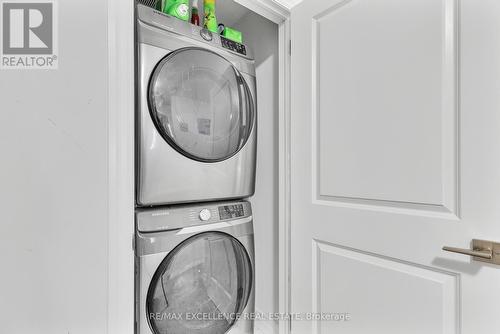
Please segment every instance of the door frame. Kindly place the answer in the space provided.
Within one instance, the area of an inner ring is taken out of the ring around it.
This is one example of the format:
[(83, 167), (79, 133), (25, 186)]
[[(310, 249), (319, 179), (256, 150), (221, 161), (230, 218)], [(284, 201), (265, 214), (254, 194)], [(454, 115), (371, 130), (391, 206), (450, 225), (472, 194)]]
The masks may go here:
[[(134, 1), (108, 0), (108, 144), (108, 223), (107, 227), (108, 239), (108, 250), (107, 257), (108, 273), (107, 334), (134, 334), (134, 257), (133, 242), (134, 238), (135, 180), (135, 151), (134, 147), (135, 129), (135, 90), (134, 86), (135, 74), (135, 47), (134, 43), (135, 27)], [(290, 7), (281, 4), (276, 0), (234, 0), (240, 4), (277, 24), (279, 29), (279, 191), (279, 313), (289, 315), (290, 307), (290, 128), (290, 46)], [(286, 334), (290, 332), (290, 322), (279, 321), (279, 334)]]
[(134, 146), (135, 128), (135, 91), (134, 87), (135, 73), (135, 53), (134, 38), (135, 32), (134, 1), (108, 0), (108, 144), (108, 264), (108, 274), (107, 333), (113, 334), (131, 334), (135, 333), (134, 314), (134, 252), (133, 248), (135, 204), (135, 150)]

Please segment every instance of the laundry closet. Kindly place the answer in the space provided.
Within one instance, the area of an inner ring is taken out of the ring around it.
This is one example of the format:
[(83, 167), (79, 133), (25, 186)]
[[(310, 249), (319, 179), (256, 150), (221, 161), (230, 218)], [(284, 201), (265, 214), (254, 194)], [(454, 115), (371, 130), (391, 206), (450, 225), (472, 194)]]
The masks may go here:
[(135, 56), (136, 65), (135, 138), (135, 326), (137, 334), (164, 333), (224, 333), (241, 334), (278, 332), (277, 322), (268, 316), (278, 312), (278, 115), (279, 108), (278, 74), (278, 25), (231, 0), (213, 1), (141, 1), (136, 5)]

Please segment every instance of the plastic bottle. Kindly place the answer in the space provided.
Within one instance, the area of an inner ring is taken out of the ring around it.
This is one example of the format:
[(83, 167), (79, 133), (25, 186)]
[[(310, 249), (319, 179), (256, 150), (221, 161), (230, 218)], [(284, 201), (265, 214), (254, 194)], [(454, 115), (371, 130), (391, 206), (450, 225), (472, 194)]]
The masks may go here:
[(163, 11), (164, 1), (166, 0), (157, 0), (155, 4), (155, 9), (159, 11)]
[(225, 29), (225, 25), (223, 23), (219, 23), (218, 25), (218, 29), (217, 31), (219, 35), (223, 35), (224, 29)]
[(157, 0), (157, 7), (156, 9), (162, 12), (167, 13), (167, 9), (168, 9), (172, 2), (172, 0)]
[(191, 19), (191, 23), (198, 26), (200, 25), (200, 20), (198, 12), (198, 0), (192, 0), (192, 6)]
[(216, 17), (215, 8), (216, 0), (204, 0), (204, 27), (210, 31), (216, 33), (217, 33), (218, 26)]
[(189, 19), (189, 9), (188, 0), (170, 0), (168, 1), (169, 5), (168, 4), (166, 8), (164, 8), (164, 12), (165, 12), (170, 15), (180, 19), (184, 21), (188, 21)]

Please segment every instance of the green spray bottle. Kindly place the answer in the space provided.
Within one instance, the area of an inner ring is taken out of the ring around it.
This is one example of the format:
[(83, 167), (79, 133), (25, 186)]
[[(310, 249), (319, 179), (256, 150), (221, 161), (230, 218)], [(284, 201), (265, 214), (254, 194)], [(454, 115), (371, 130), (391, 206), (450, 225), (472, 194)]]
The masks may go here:
[(184, 21), (188, 21), (189, 19), (189, 0), (165, 0), (164, 9), (163, 7), (163, 12), (167, 14), (175, 17)]
[(204, 27), (212, 32), (217, 33), (218, 26), (215, 11), (215, 6), (216, 0), (204, 0)]

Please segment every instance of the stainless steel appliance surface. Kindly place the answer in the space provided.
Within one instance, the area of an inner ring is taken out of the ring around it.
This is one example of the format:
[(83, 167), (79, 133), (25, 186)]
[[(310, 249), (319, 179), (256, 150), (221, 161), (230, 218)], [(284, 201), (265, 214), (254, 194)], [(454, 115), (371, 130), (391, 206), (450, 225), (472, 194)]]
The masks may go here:
[(136, 204), (140, 207), (180, 203), (199, 202), (243, 198), (253, 195), (255, 186), (256, 140), (257, 127), (255, 66), (250, 48), (203, 29), (159, 12), (149, 7), (137, 4), (137, 45), (136, 192)]
[(135, 257), (136, 263), (136, 334), (182, 334), (186, 333), (201, 334), (252, 334), (254, 325), (251, 318), (254, 311), (254, 245), (252, 212), (250, 203), (245, 201), (233, 201), (195, 205), (178, 205), (171, 207), (137, 210), (136, 215)]

